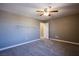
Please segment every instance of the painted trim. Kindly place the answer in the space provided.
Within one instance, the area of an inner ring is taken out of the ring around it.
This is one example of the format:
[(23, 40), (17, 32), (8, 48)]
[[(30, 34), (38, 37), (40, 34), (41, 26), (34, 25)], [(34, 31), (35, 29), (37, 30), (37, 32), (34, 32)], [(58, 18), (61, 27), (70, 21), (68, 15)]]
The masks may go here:
[(0, 49), (0, 51), (1, 51), (12, 48), (19, 46), (30, 43), (40, 40), (41, 39), (37, 39), (35, 40), (34, 40), (22, 43), (10, 46), (3, 48)]
[(75, 42), (67, 41), (66, 40), (54, 39), (50, 38), (50, 40), (54, 40), (55, 41), (67, 43), (77, 45), (79, 45), (79, 43)]

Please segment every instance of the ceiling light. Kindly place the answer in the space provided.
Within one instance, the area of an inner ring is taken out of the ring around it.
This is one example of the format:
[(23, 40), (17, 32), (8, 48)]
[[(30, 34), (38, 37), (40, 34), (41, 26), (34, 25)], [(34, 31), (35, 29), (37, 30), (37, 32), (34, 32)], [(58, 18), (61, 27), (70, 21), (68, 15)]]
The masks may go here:
[(58, 10), (52, 10), (54, 9), (50, 6), (47, 8), (45, 8), (41, 10), (40, 9), (35, 12), (37, 12), (41, 15), (39, 16), (52, 16), (50, 15), (54, 12), (58, 12)]

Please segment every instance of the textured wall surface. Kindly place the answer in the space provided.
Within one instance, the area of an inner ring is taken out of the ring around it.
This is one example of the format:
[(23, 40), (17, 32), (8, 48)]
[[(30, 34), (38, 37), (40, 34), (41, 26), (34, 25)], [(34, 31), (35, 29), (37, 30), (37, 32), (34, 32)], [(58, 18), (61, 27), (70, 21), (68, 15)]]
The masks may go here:
[(30, 18), (24, 16), (18, 15), (3, 11), (0, 11), (0, 48), (4, 48), (10, 46), (22, 43), (33, 40), (38, 39), (40, 36), (39, 32), (40, 34), (39, 29), (40, 31), (39, 27), (40, 28), (39, 26), (40, 24), (38, 20)]
[(76, 15), (65, 16), (57, 19), (53, 19), (49, 21), (50, 25), (50, 38), (58, 38), (64, 40), (75, 42), (79, 42), (79, 14), (74, 14)]

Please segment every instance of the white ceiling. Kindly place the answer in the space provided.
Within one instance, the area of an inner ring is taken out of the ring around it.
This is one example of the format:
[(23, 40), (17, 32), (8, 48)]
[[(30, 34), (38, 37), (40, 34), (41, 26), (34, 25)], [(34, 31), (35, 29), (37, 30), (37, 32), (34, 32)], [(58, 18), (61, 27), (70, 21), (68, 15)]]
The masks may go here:
[[(1, 2), (0, 6), (0, 10), (8, 11), (9, 12), (18, 14), (23, 15), (25, 16), (34, 18), (40, 20), (45, 20), (53, 18), (55, 18), (68, 15), (79, 13), (79, 4), (77, 3), (75, 4), (74, 2), (73, 4), (69, 3), (6, 3), (2, 4)], [(60, 11), (57, 13), (53, 13), (53, 15), (51, 16), (39, 16), (36, 12), (37, 9), (44, 8), (49, 7), (47, 6), (52, 6), (54, 9), (58, 9)]]

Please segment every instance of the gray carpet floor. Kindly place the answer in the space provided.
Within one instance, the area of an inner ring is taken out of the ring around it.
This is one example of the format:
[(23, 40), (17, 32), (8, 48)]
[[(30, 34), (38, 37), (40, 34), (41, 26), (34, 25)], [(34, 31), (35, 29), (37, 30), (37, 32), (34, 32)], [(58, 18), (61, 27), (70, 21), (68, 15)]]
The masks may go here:
[(59, 42), (51, 40), (43, 39), (44, 40), (40, 40), (30, 43), (16, 47), (12, 48), (2, 51), (0, 51), (0, 56), (79, 56), (79, 46), (77, 45), (70, 44), (61, 42)]

